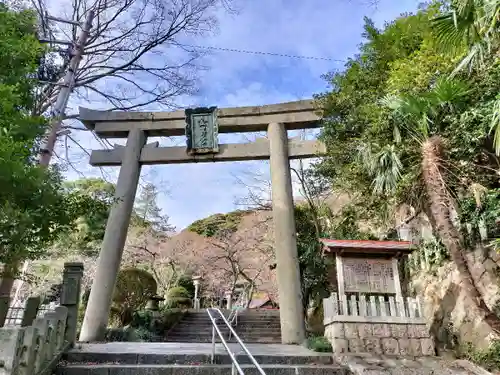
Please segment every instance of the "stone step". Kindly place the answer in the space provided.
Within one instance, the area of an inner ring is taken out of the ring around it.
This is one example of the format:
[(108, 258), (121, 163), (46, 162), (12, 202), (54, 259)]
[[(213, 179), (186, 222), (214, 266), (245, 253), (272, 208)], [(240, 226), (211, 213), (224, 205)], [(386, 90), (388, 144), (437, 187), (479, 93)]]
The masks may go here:
[[(212, 341), (212, 335), (184, 334), (170, 334), (165, 338), (169, 342), (189, 342), (194, 343), (199, 342), (203, 342), (207, 343)], [(281, 343), (281, 336), (262, 336), (264, 335), (247, 336), (239, 335), (240, 339), (245, 343)], [(227, 336), (223, 338), (228, 342), (236, 342), (236, 338), (228, 338)], [(217, 336), (216, 342), (219, 343), (221, 342)]]
[[(204, 337), (187, 338), (179, 337), (169, 339), (168, 338), (161, 342), (172, 343), (195, 344), (207, 344), (211, 343), (211, 339)], [(275, 338), (276, 339), (264, 338), (258, 338), (250, 340), (244, 340), (245, 344), (281, 344), (281, 339)], [(234, 339), (226, 340), (227, 344), (228, 343), (236, 344), (238, 342)]]
[[(254, 324), (237, 324), (232, 328), (245, 330), (252, 329), (265, 329), (278, 330), (282, 327), (278, 324), (266, 324), (261, 322)], [(188, 329), (192, 330), (197, 329), (211, 329), (213, 325), (211, 323), (195, 324), (187, 322), (182, 321), (178, 323), (172, 328), (180, 327), (184, 329)], [(220, 329), (228, 329), (227, 325), (221, 323), (217, 325)]]
[[(59, 365), (56, 369), (55, 375), (163, 375), (232, 375), (232, 365), (211, 365), (207, 364), (201, 365), (121, 365), (114, 364), (104, 365), (70, 365)], [(347, 375), (349, 372), (345, 367), (337, 365), (261, 365), (266, 375)], [(252, 365), (242, 365), (241, 367), (245, 374), (252, 375), (260, 375), (259, 371)]]
[[(96, 364), (142, 364), (146, 365), (151, 364), (172, 365), (211, 364), (211, 354), (161, 354), (157, 353), (153, 354), (124, 353), (102, 352), (76, 352), (65, 353), (62, 364), (69, 364), (80, 365), (89, 363)], [(327, 354), (313, 353), (314, 354), (304, 356), (284, 355), (253, 355), (257, 362), (262, 365), (278, 364), (287, 365), (315, 365), (320, 364), (324, 365), (333, 363), (333, 357)], [(231, 364), (231, 359), (228, 354), (216, 354), (214, 359), (216, 364)], [(251, 364), (249, 357), (239, 352), (236, 356), (238, 363), (245, 364)]]
[[(232, 328), (237, 332), (271, 332), (280, 333), (281, 331), (280, 327), (270, 326), (237, 326)], [(172, 330), (179, 331), (203, 332), (207, 332), (211, 333), (213, 328), (212, 326), (202, 326), (200, 325), (196, 326), (183, 324), (179, 323), (172, 328)], [(217, 326), (221, 332), (229, 332), (229, 328), (226, 326)]]

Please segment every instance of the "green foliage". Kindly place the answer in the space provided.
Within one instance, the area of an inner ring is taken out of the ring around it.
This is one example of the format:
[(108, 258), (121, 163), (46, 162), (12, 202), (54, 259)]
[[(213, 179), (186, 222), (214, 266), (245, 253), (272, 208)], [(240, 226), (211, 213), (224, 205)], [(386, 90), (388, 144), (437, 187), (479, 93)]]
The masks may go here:
[(423, 241), (412, 251), (411, 260), (404, 263), (406, 272), (409, 272), (409, 275), (416, 274), (422, 271), (422, 262), (425, 264), (427, 272), (434, 273), (447, 261), (450, 259), (449, 253), (440, 240), (432, 239)]
[(84, 256), (97, 256), (103, 239), (109, 211), (114, 200), (114, 185), (98, 178), (85, 178), (65, 183), (65, 189), (67, 196), (71, 196), (80, 205), (80, 210), (74, 214), (76, 218), (72, 224), (71, 230), (63, 233), (59, 236), (52, 250), (53, 256), (62, 255), (70, 252), (74, 252)]
[(306, 205), (297, 205), (295, 208), (295, 219), (297, 231), (297, 245), (299, 261), (299, 268), (301, 276), (303, 307), (306, 310), (311, 299), (320, 299), (323, 295), (327, 294), (329, 283), (327, 277), (327, 269), (328, 267), (326, 259), (322, 256), (322, 247), (320, 243), (316, 229), (314, 217), (310, 207)]
[(170, 329), (182, 319), (185, 313), (182, 309), (163, 309), (160, 316), (155, 318), (150, 311), (142, 310), (134, 312), (130, 325), (125, 327), (107, 329), (105, 338), (106, 342), (149, 342), (162, 340)]
[(0, 8), (0, 187), (0, 262), (8, 265), (4, 270), (4, 276), (14, 276), (16, 265), (23, 260), (40, 258), (61, 234), (70, 230), (72, 222), (83, 212), (93, 208), (88, 202), (84, 202), (78, 197), (65, 191), (59, 171), (55, 168), (48, 169), (38, 166), (36, 161), (39, 149), (39, 141), (46, 128), (46, 122), (44, 118), (31, 115), (34, 106), (33, 95), (36, 83), (34, 79), (38, 64), (45, 51), (43, 47), (38, 41), (36, 33), (36, 16), (30, 11), (12, 11), (2, 2)]
[(479, 193), (479, 197), (466, 197), (460, 200), (460, 219), (461, 223), (464, 227), (469, 225), (472, 231), (470, 235), (467, 236), (470, 241), (480, 241), (480, 226), (484, 226), (489, 238), (496, 238), (500, 237), (500, 224), (499, 220), (500, 216), (500, 189), (491, 189)]
[(160, 317), (155, 317), (149, 310), (142, 310), (134, 312), (129, 327), (108, 330), (107, 341), (143, 341), (148, 342), (152, 341), (155, 337), (160, 338), (164, 337), (167, 332), (176, 324), (181, 320), (185, 313), (183, 310), (177, 309), (162, 309)]
[(195, 291), (195, 287), (194, 283), (190, 274), (183, 274), (178, 278), (177, 282), (177, 286), (184, 288), (188, 293), (191, 298), (194, 298)]
[(323, 255), (323, 248), (318, 239), (322, 238), (349, 239), (374, 239), (373, 235), (360, 231), (358, 224), (358, 217), (355, 210), (351, 207), (345, 208), (339, 218), (335, 219), (330, 209), (326, 206), (322, 205), (314, 208), (316, 215), (319, 211), (322, 217), (335, 221), (332, 227), (328, 227), (315, 217), (315, 214), (309, 205), (297, 205), (295, 208), (295, 217), (297, 232), (297, 244), (299, 260), (299, 268), (301, 275), (302, 285), (303, 307), (306, 310), (311, 300), (315, 300), (319, 302), (324, 298), (329, 295), (329, 281), (327, 276), (329, 264), (329, 259)]
[(170, 309), (177, 308), (187, 308), (191, 307), (192, 303), (192, 299), (193, 297), (187, 289), (181, 286), (170, 288), (167, 294), (166, 302), (165, 306)]
[(476, 349), (469, 343), (463, 346), (460, 351), (460, 356), (483, 367), (489, 371), (495, 371), (500, 370), (500, 340), (493, 340), (488, 349), (484, 350), (480, 350)]
[(133, 224), (139, 227), (150, 229), (156, 232), (163, 233), (170, 232), (174, 229), (168, 222), (168, 216), (162, 214), (160, 209), (157, 204), (158, 192), (154, 184), (149, 183), (144, 186), (136, 200), (134, 209)]
[(489, 131), (500, 86), (500, 64), (496, 62), (468, 75), (457, 75), (454, 80), (448, 79), (459, 58), (443, 53), (435, 36), (433, 20), (442, 14), (439, 4), (432, 4), (411, 15), (405, 15), (386, 25), (382, 30), (376, 29), (370, 20), (365, 21), (365, 41), (358, 54), (346, 64), (344, 71), (330, 74), (325, 77), (331, 83), (331, 90), (316, 98), (325, 109), (325, 126), (321, 136), (327, 146), (328, 156), (317, 167), (318, 172), (329, 178), (335, 190), (347, 192), (355, 198), (359, 217), (381, 225), (392, 223), (394, 208), (406, 203), (417, 210), (424, 209), (427, 198), (421, 176), (421, 144), (426, 137), (437, 135), (444, 140), (448, 158), (446, 182), (451, 192), (456, 194), (473, 181), (489, 188), (498, 188), (498, 177), (494, 171), (498, 170), (499, 160), (494, 154), (493, 141)]
[(333, 352), (332, 346), (328, 339), (323, 336), (312, 336), (314, 337), (309, 337), (307, 340), (307, 347), (312, 350), (316, 352), (325, 352), (329, 353)]
[(217, 237), (233, 233), (237, 230), (238, 226), (241, 221), (242, 217), (251, 212), (247, 210), (237, 210), (226, 214), (218, 214), (212, 215), (204, 219), (198, 220), (188, 226), (188, 230), (190, 231), (206, 237)]
[(157, 285), (153, 276), (144, 270), (132, 268), (122, 270), (118, 273), (117, 280), (113, 296), (112, 313), (119, 318), (122, 326), (126, 325), (133, 319), (133, 312), (144, 307), (150, 297), (155, 296), (157, 289)]
[(125, 328), (121, 327), (123, 328), (110, 328), (106, 330), (105, 339), (106, 342), (128, 342), (135, 341), (135, 333), (133, 329), (127, 328), (129, 327)]

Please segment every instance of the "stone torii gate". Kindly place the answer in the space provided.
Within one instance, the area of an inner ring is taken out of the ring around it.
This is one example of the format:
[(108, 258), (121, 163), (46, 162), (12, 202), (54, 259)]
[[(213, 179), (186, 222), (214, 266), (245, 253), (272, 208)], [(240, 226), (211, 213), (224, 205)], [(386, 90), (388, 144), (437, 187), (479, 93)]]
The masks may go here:
[[(126, 146), (108, 150), (94, 150), (89, 158), (92, 166), (121, 166), (116, 187), (116, 200), (111, 209), (97, 265), (97, 269), (90, 295), (79, 341), (86, 342), (99, 341), (103, 339), (108, 320), (113, 291), (120, 265), (140, 174), (141, 165), (252, 160), (270, 160), (273, 216), (282, 341), (287, 344), (300, 344), (305, 340), (304, 323), (301, 300), (301, 285), (298, 261), (292, 189), (289, 159), (316, 157), (324, 152), (324, 147), (319, 141), (311, 140), (288, 139), (287, 131), (319, 127), (321, 118), (310, 99), (293, 102), (262, 106), (227, 108), (201, 108), (170, 112), (120, 112), (98, 111), (81, 108), (79, 118), (87, 128), (93, 130), (100, 138), (127, 138)], [(218, 144), (218, 133), (252, 132), (267, 131), (267, 138), (244, 144)], [(146, 144), (147, 137), (187, 135), (187, 147), (158, 147), (158, 142)]]

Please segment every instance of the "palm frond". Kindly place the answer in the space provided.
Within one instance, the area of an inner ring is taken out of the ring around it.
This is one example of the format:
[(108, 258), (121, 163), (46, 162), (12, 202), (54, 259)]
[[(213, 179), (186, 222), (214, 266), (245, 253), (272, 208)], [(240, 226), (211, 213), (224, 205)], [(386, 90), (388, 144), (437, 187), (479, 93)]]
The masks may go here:
[(496, 34), (498, 31), (498, 25), (500, 14), (500, 0), (483, 0), (483, 4), (484, 14), (485, 19), (483, 23), (486, 28), (483, 32), (490, 34)]
[(436, 107), (441, 107), (445, 105), (450, 105), (454, 103), (460, 102), (462, 99), (466, 98), (470, 91), (469, 86), (464, 82), (457, 80), (442, 78), (438, 80), (430, 93), (431, 103)]
[(500, 155), (500, 95), (498, 95), (494, 103), (493, 104), (493, 113), (492, 120), (490, 126), (490, 135), (493, 131), (494, 133), (494, 138), (493, 143), (496, 155)]
[(380, 105), (391, 110), (396, 111), (400, 108), (402, 103), (402, 99), (400, 96), (392, 94), (388, 94), (379, 100)]
[(491, 53), (493, 48), (498, 45), (499, 40), (498, 25), (500, 10), (500, 0), (458, 0), (453, 2), (452, 10), (446, 14), (435, 18), (432, 24), (434, 34), (442, 51), (457, 55), (467, 51), (464, 57), (452, 73), (452, 77), (467, 67), (471, 70), (475, 67), (481, 68), (484, 64), (485, 60)]
[(378, 152), (374, 153), (371, 146), (365, 143), (358, 151), (359, 160), (360, 160), (369, 176), (373, 178), (372, 184), (374, 194), (387, 194), (395, 191), (398, 183), (401, 179), (403, 166), (396, 149), (395, 145), (387, 145), (381, 148)]
[[(485, 60), (488, 54), (485, 50), (485, 46), (486, 41), (478, 41), (470, 47), (467, 54), (460, 62), (455, 68), (450, 75), (450, 78), (454, 78), (460, 72), (467, 68), (469, 69), (469, 73), (474, 67), (480, 67), (484, 66)], [(491, 47), (487, 47), (488, 51)]]
[(452, 12), (435, 18), (432, 22), (433, 31), (441, 51), (445, 53), (458, 54), (463, 50), (469, 29), (471, 26), (464, 23), (459, 24), (457, 19), (456, 12)]

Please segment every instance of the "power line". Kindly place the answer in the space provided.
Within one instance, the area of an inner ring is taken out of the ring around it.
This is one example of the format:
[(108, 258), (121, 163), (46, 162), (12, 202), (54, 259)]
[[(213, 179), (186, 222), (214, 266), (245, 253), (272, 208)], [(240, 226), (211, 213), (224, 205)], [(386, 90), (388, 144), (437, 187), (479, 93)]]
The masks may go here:
[(293, 55), (278, 53), (269, 52), (255, 51), (236, 49), (219, 47), (209, 46), (190, 45), (186, 44), (180, 44), (176, 43), (176, 45), (183, 47), (201, 49), (218, 50), (216, 51), (230, 52), (250, 54), (259, 55), (264, 55), (280, 57), (292, 58), (297, 59), (318, 60), (340, 62), (345, 62), (345, 60), (336, 59), (324, 57), (306, 56), (297, 55)]

